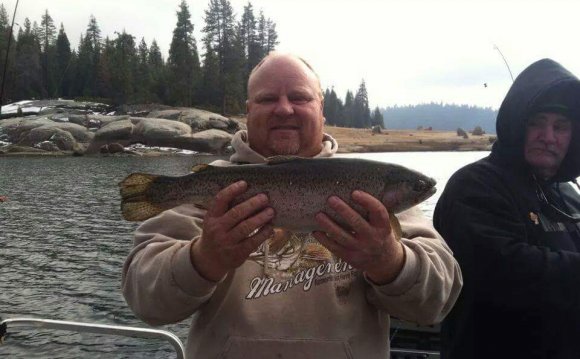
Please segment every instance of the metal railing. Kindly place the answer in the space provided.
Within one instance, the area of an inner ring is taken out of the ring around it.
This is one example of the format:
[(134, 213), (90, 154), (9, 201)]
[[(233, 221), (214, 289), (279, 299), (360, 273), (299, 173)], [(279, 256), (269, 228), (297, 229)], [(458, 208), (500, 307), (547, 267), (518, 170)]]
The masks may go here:
[(185, 349), (180, 339), (172, 333), (167, 331), (145, 328), (90, 323), (67, 321), (45, 319), (29, 318), (10, 318), (0, 321), (0, 339), (2, 339), (7, 331), (8, 327), (13, 328), (14, 326), (22, 328), (38, 328), (53, 329), (89, 333), (115, 335), (138, 338), (153, 339), (162, 339), (168, 341), (173, 347), (177, 354), (177, 359), (185, 359)]
[[(168, 341), (176, 351), (177, 359), (185, 359), (185, 349), (180, 339), (172, 333), (167, 331), (147, 328), (123, 326), (69, 321), (56, 320), (33, 318), (11, 318), (0, 321), (0, 343), (8, 329), (16, 328), (33, 329), (52, 329), (97, 334), (116, 335), (128, 337), (150, 339), (160, 339)], [(391, 348), (391, 358), (435, 359), (440, 358), (438, 351), (398, 348)]]
[(390, 354), (391, 359), (439, 359), (441, 354), (437, 351), (431, 351), (414, 349), (392, 348), (391, 347)]

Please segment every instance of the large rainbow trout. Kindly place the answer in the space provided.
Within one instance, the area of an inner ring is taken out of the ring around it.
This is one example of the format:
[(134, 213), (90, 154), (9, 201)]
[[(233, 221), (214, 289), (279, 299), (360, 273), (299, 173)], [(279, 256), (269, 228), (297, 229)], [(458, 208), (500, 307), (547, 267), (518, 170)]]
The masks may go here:
[(131, 174), (119, 184), (122, 200), (121, 206), (123, 217), (130, 221), (141, 221), (154, 216), (165, 210), (187, 203), (193, 204), (201, 208), (208, 208), (218, 191), (239, 180), (245, 180), (248, 184), (248, 190), (236, 200), (236, 204), (262, 192), (268, 196), (270, 205), (275, 209), (276, 215), (272, 222), (273, 226), (297, 232), (310, 232), (319, 228), (314, 218), (316, 213), (322, 211), (338, 222), (342, 223), (335, 212), (327, 206), (326, 201), (332, 195), (338, 196), (360, 213), (366, 217), (365, 210), (351, 200), (351, 193), (355, 190), (363, 190), (385, 203), (392, 203), (388, 208), (390, 213), (397, 213), (420, 203), (435, 193), (435, 180), (415, 171), (399, 165), (361, 159), (347, 158), (307, 158), (280, 156), (270, 158), (266, 164), (253, 164), (219, 167), (208, 165), (197, 165), (191, 174), (179, 177), (174, 177), (137, 173)]

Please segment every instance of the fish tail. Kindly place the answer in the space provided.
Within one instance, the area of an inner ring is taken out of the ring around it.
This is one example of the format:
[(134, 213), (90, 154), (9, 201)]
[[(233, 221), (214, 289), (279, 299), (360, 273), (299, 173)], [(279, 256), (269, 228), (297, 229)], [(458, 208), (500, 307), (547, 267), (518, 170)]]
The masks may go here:
[(119, 184), (122, 198), (127, 199), (145, 193), (150, 186), (159, 176), (147, 174), (137, 173), (133, 173), (127, 177)]
[(148, 192), (151, 186), (159, 176), (147, 174), (135, 173), (130, 175), (119, 184), (121, 196), (121, 210), (124, 219), (130, 221), (142, 221), (158, 214), (165, 210), (163, 207), (156, 205), (149, 200)]

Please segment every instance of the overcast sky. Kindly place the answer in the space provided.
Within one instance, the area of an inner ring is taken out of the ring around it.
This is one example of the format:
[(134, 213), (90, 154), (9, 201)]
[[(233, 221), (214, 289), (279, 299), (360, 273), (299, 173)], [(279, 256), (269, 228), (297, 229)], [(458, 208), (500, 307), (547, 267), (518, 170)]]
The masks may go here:
[[(427, 0), (252, 0), (256, 16), (260, 9), (276, 23), (280, 44), (278, 49), (295, 53), (309, 61), (320, 75), (323, 88), (333, 87), (342, 99), (347, 89), (356, 91), (362, 79), (366, 81), (371, 107), (437, 102), (474, 105), (498, 108), (511, 83), (510, 73), (495, 45), (502, 51), (514, 77), (532, 62), (547, 56), (559, 62), (578, 76), (580, 71), (580, 0), (461, 0), (449, 1)], [(76, 48), (81, 34), (85, 32), (91, 14), (95, 16), (104, 37), (115, 38), (114, 32), (125, 30), (139, 41), (143, 37), (149, 46), (155, 38), (166, 59), (176, 21), (179, 0), (20, 0), (16, 18), (17, 24), (22, 24), (25, 17), (40, 23), (41, 16), (46, 8), (58, 27), (63, 23), (71, 44)], [(188, 0), (197, 42), (201, 44), (204, 12), (207, 8), (208, 0)], [(247, 0), (230, 0), (239, 19)], [(16, 0), (1, 1), (12, 18)]]

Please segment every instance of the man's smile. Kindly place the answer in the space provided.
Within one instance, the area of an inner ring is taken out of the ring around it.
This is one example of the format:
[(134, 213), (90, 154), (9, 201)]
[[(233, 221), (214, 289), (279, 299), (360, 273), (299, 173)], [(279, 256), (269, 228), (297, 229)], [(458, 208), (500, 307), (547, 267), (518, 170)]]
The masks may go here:
[(271, 130), (299, 130), (299, 126), (285, 125), (283, 126), (275, 126), (271, 127)]

